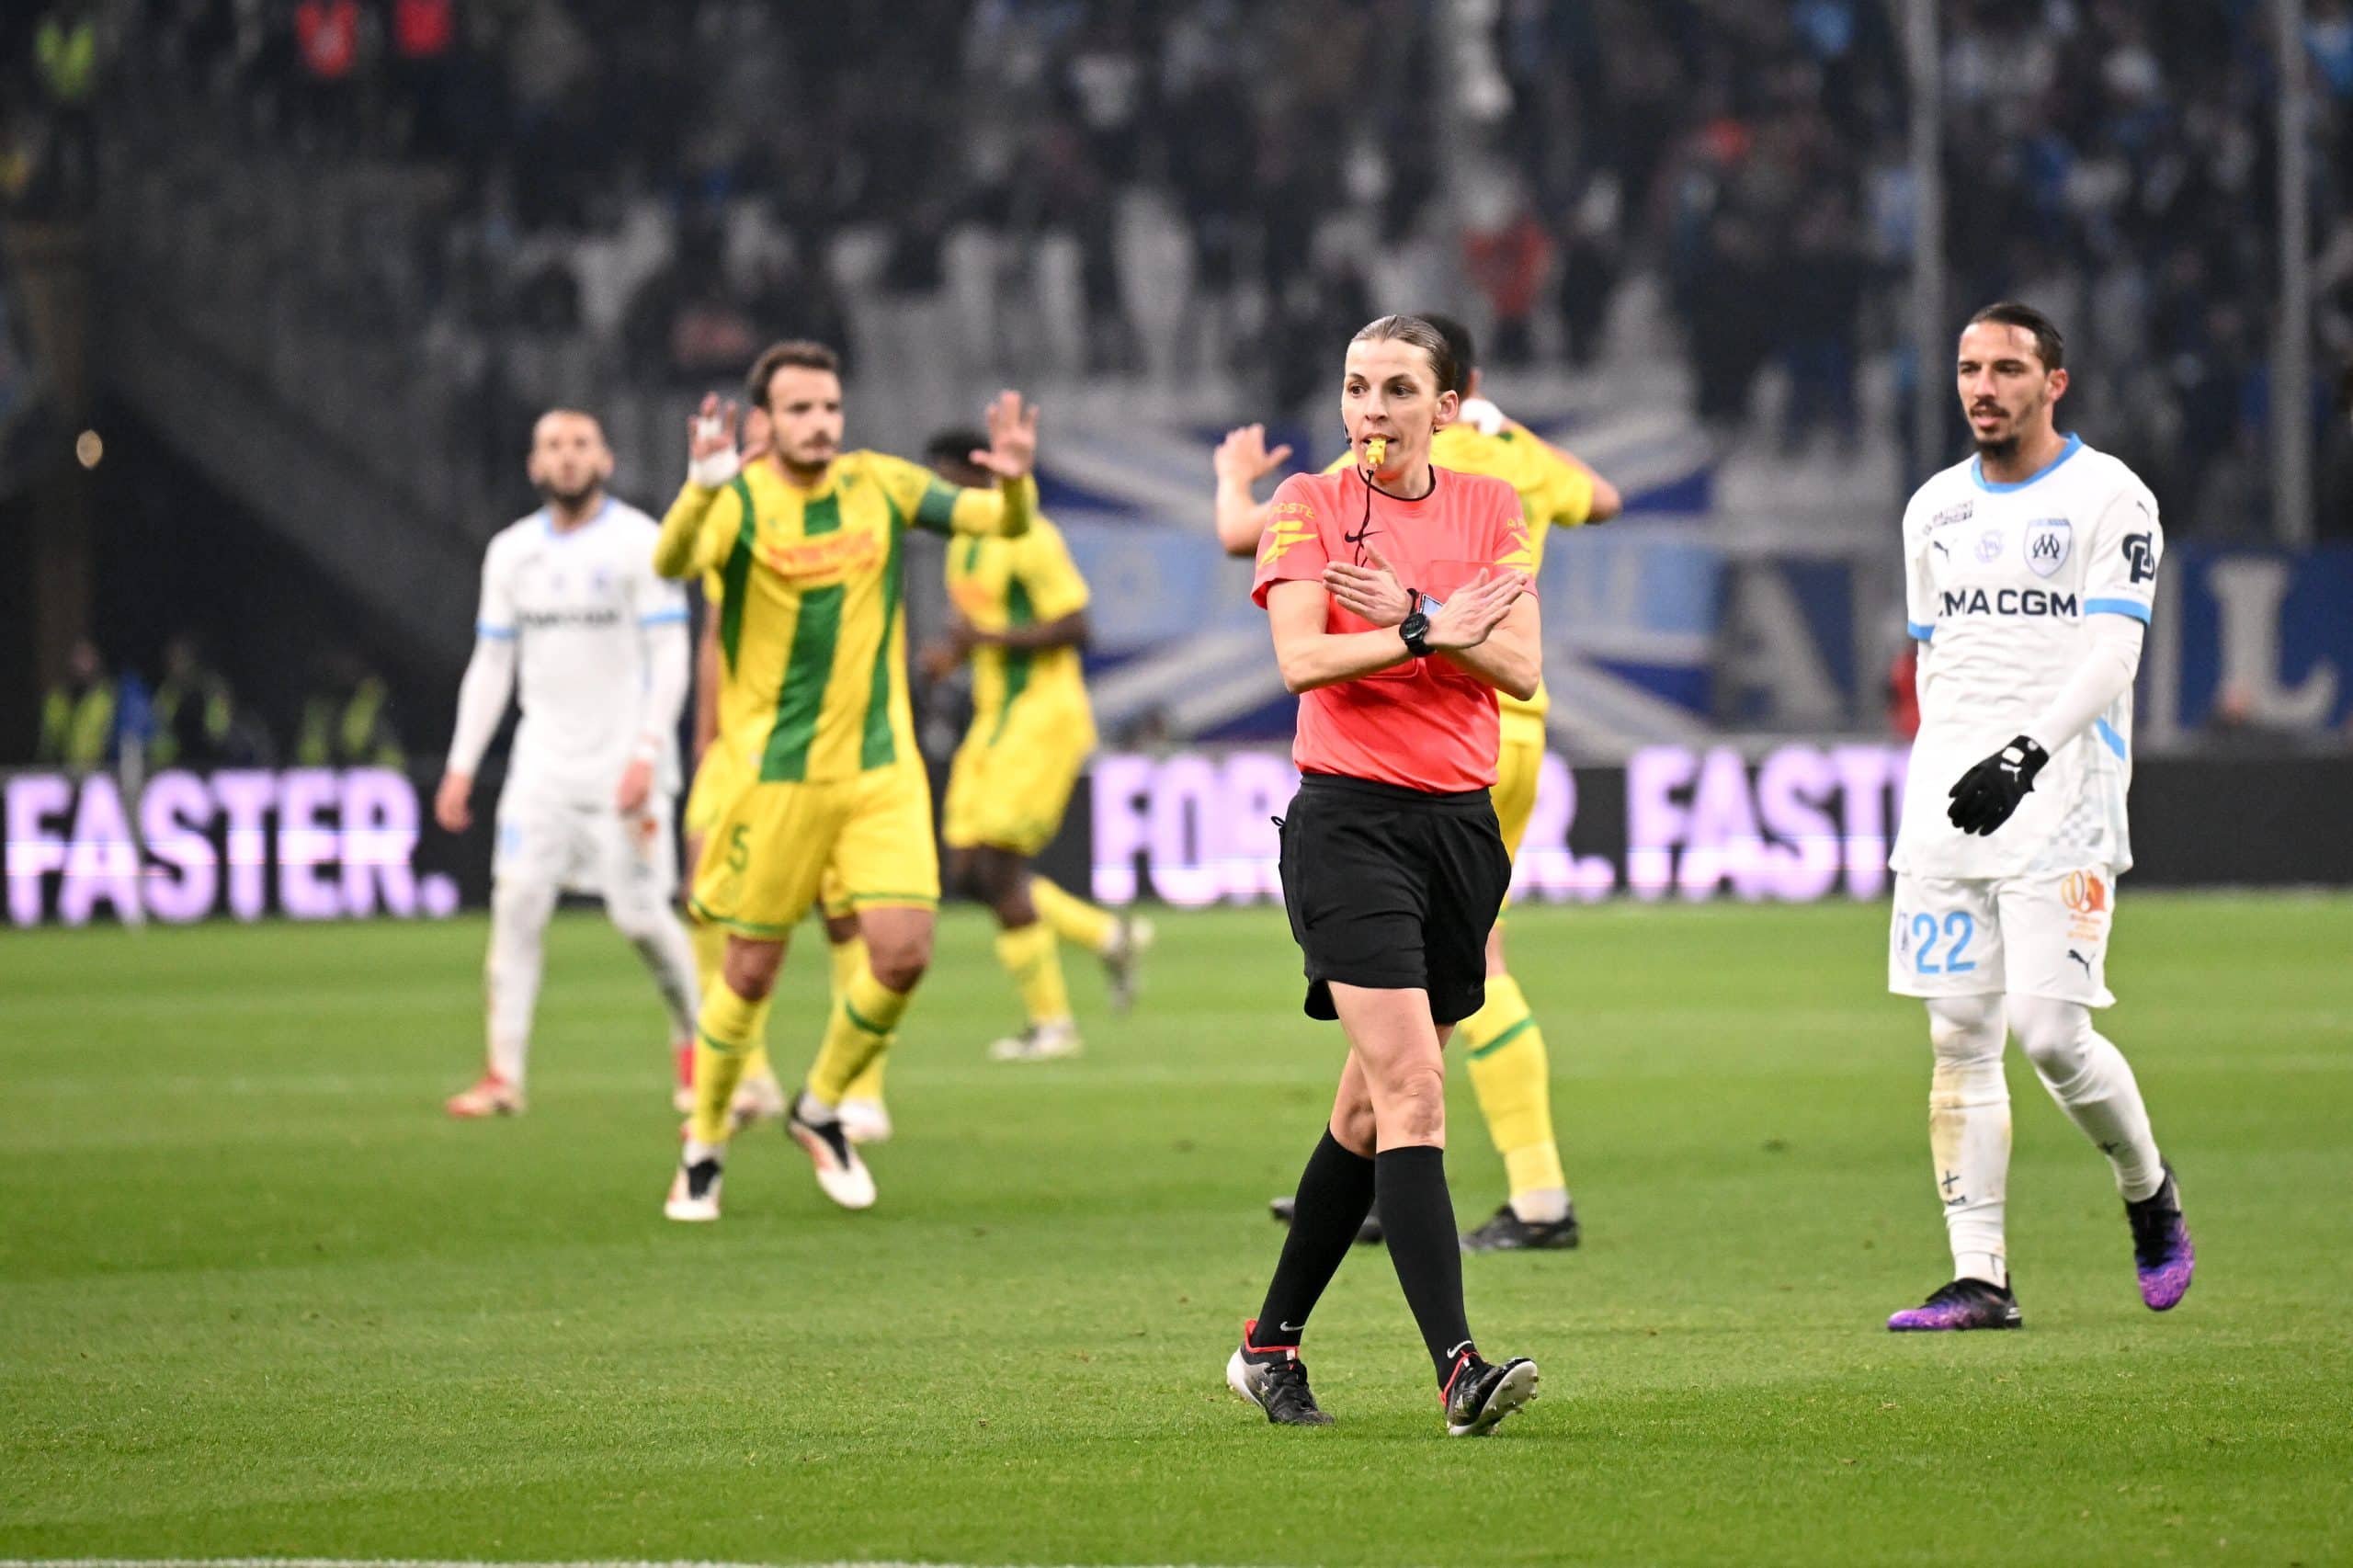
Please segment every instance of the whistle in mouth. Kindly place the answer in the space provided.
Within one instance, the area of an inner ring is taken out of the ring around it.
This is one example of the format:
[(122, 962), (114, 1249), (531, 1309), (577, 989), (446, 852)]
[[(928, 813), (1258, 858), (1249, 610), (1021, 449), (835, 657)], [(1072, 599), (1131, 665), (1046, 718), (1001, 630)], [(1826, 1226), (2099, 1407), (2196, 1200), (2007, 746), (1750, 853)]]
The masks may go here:
[(1379, 468), (1385, 459), (1387, 437), (1380, 436), (1375, 436), (1368, 438), (1365, 449), (1368, 465), (1375, 469)]

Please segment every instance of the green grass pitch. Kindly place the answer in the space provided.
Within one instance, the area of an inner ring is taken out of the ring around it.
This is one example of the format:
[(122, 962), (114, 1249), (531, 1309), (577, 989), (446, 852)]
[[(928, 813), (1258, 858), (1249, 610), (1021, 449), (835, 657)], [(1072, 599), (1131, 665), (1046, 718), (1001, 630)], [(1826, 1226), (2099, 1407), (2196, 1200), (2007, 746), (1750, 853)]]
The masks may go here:
[[(2014, 1335), (1892, 1337), (1879, 1325), (1947, 1273), (1925, 1137), (1927, 1052), (1917, 1006), (1882, 994), (1884, 910), (1597, 907), (1516, 913), (1515, 964), (1547, 1028), (1560, 1125), (1588, 1240), (1575, 1254), (1466, 1259), (1472, 1320), (1488, 1350), (1540, 1358), (1544, 1397), (1490, 1441), (1446, 1441), (1422, 1352), (1383, 1255), (1358, 1250), (1317, 1317), (1309, 1354), (1334, 1429), (1279, 1432), (1223, 1390), (1221, 1369), (1279, 1244), (1264, 1203), (1288, 1187), (1325, 1112), (1339, 1038), (1299, 1016), (1295, 958), (1279, 913), (1171, 914), (1139, 1013), (1109, 1020), (1091, 963), (1071, 960), (1089, 1052), (1068, 1065), (994, 1067), (982, 1048), (1013, 1016), (980, 918), (952, 912), (892, 1069), (899, 1140), (872, 1155), (882, 1202), (862, 1217), (833, 1210), (773, 1129), (738, 1144), (720, 1226), (669, 1226), (658, 1209), (676, 1143), (659, 1017), (633, 958), (593, 914), (563, 917), (553, 934), (528, 1118), (461, 1126), (438, 1110), (477, 1063), (480, 923), (5, 935), (0, 957), (0, 1554), (1136, 1563), (2345, 1562), (2353, 1540), (2353, 899), (2136, 896), (2127, 889), (2110, 974), (2123, 1005), (2109, 1015), (2181, 1176), (2202, 1270), (2183, 1307), (2161, 1318), (2140, 1306), (2109, 1176), (2015, 1055), (2011, 1251), (2028, 1328)], [(1499, 1201), (1500, 1171), (1458, 1073), (1451, 1173), (1466, 1222)], [(823, 965), (796, 954), (776, 1033), (788, 1071), (813, 1047)]]

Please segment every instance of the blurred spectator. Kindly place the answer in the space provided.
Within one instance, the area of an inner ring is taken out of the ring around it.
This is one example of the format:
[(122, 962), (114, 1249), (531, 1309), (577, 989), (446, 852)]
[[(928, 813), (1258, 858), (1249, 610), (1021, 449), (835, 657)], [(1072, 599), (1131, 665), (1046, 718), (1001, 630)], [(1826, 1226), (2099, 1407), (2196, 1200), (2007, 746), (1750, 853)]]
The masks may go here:
[(446, 104), (450, 78), (450, 63), (457, 41), (456, 0), (393, 0), (391, 16), (392, 83), (395, 103), (406, 105), (407, 143), (422, 151), (438, 153), (450, 146)]
[(294, 762), (302, 767), (374, 766), (396, 768), (404, 766), (405, 753), (390, 711), (389, 687), (381, 676), (368, 669), (354, 651), (340, 648), (327, 657), (327, 686), (305, 700), (294, 751)]
[(358, 0), (299, 0), (294, 10), (295, 42), (302, 72), (299, 111), (313, 133), (332, 148), (347, 146), (355, 132), (354, 75), (361, 48), (362, 14)]
[(1857, 435), (1856, 378), (1868, 276), (1866, 260), (1856, 247), (1857, 232), (1843, 194), (1833, 187), (1817, 192), (1806, 204), (1792, 236), (1791, 249), (1774, 293), (1784, 361), (1791, 382), (1783, 437), (1785, 448), (1794, 450), (1817, 426), (1827, 425), (1844, 448), (1852, 446)]
[[(354, 133), (299, 166), (371, 231), (317, 246), (307, 212), (256, 226), (287, 253), (200, 272), (200, 290), (303, 290), (301, 316), (361, 351), (314, 344), (304, 362), (361, 365), (371, 344), (404, 337), (466, 373), (437, 382), (416, 424), (446, 421), (505, 377), (519, 325), (546, 364), (583, 367), (608, 390), (660, 375), (682, 387), (798, 316), (837, 341), (853, 321), (870, 335), (862, 375), (919, 395), (981, 372), (1266, 378), (1267, 344), (1327, 313), (1290, 296), (1304, 278), (1349, 283), (1370, 308), (1449, 303), (1479, 318), (1505, 363), (1551, 341), (1590, 363), (1623, 278), (1663, 278), (1665, 319), (1629, 312), (1626, 352), (1659, 354), (1658, 324), (1679, 335), (1699, 413), (1737, 439), (1768, 370), (1788, 381), (1784, 440), (1855, 434), (1865, 372), (1900, 358), (1916, 211), (1896, 12), (1882, 0), (1523, 0), (1487, 6), (1489, 37), (1460, 39), (1462, 11), (1427, 0), (903, 0), (892, 7), (769, 6), (756, 0), (220, 1), (159, 9), (126, 40), (160, 92), (125, 106), (142, 169), (221, 162), (180, 136), (229, 117), (164, 113), (171, 88), (210, 95), (267, 143), (294, 104), (298, 124), (349, 115)], [(2270, 13), (2253, 0), (2152, 6), (2140, 0), (1944, 0), (1946, 221), (1950, 308), (2021, 292), (2058, 314), (2084, 358), (2074, 418), (2145, 474), (2190, 526), (2199, 442), (2259, 455), (2272, 412), (2259, 387), (2277, 325)], [(2319, 92), (2312, 131), (2325, 343), (2353, 353), (2353, 14), (2347, 0), (2308, 0), (2302, 65)], [(222, 222), (201, 177), (166, 190), (191, 209), (182, 224), (134, 225), (159, 280), (182, 252), (163, 237)], [(427, 178), (337, 181), (339, 160), (363, 151), (417, 158)], [(0, 152), (0, 182), (50, 143), (46, 95)], [(473, 452), (436, 428), (408, 433), (424, 450)], [(1439, 51), (1493, 62), (1455, 74), (1429, 68)], [(415, 235), (415, 260), (372, 239)]]
[(153, 736), (148, 748), (149, 760), (155, 767), (201, 767), (267, 765), (272, 752), (266, 733), (250, 715), (241, 712), (227, 677), (210, 664), (197, 637), (183, 632), (165, 645), (163, 677), (151, 699)]
[(119, 692), (116, 681), (108, 675), (97, 647), (86, 639), (77, 641), (69, 652), (66, 677), (44, 696), (40, 733), (35, 754), (35, 761), (83, 769), (103, 766), (114, 756), (117, 740)]
[(1531, 321), (1552, 257), (1552, 240), (1516, 190), (1495, 190), (1488, 199), (1490, 211), (1474, 213), (1462, 240), (1467, 275), (1483, 297), (1490, 315), (1494, 362), (1506, 366), (1526, 364), (1533, 353)]
[(97, 168), (94, 101), (98, 84), (100, 31), (96, 6), (87, 0), (69, 0), (48, 10), (35, 32), (34, 55), (40, 89), (49, 111), (50, 161), (53, 208), (73, 212), (87, 209), (95, 196)]

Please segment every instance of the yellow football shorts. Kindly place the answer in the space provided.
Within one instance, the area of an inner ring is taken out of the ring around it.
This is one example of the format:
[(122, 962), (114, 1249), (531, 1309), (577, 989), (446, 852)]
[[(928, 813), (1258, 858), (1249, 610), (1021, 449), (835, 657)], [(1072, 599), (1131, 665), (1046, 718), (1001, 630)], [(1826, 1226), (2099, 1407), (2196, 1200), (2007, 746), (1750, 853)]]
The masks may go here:
[(743, 768), (729, 747), (714, 741), (697, 764), (682, 819), (682, 831), (690, 838), (708, 835), (720, 814), (741, 786)]
[(780, 940), (809, 910), (830, 875), (844, 908), (937, 906), (940, 892), (928, 783), (920, 765), (902, 764), (839, 780), (794, 783), (749, 781), (741, 785), (715, 817), (704, 844), (690, 903), (695, 915), (748, 937)]
[(1018, 707), (1003, 726), (975, 724), (955, 754), (947, 788), (942, 838), (951, 849), (984, 846), (1034, 858), (1055, 836), (1079, 775), (1096, 742), (1090, 715), (1065, 708), (1026, 710)]
[(826, 921), (853, 917), (858, 907), (852, 898), (847, 884), (836, 872), (829, 869), (821, 879), (817, 902), (820, 915)]

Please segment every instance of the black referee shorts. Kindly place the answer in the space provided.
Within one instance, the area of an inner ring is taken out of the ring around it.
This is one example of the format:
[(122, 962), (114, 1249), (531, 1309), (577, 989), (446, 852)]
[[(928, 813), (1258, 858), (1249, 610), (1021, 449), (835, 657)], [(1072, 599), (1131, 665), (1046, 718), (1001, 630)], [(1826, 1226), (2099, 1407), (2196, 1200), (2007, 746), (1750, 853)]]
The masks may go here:
[(1307, 1016), (1328, 1021), (1336, 1017), (1329, 988), (1334, 982), (1367, 988), (1427, 990), (1435, 1022), (1450, 1025), (1478, 1010), (1484, 999), (1485, 943), (1508, 891), (1512, 868), (1487, 790), (1436, 794), (1356, 778), (1309, 774), (1280, 823), (1280, 876), (1294, 937), (1305, 957)]

